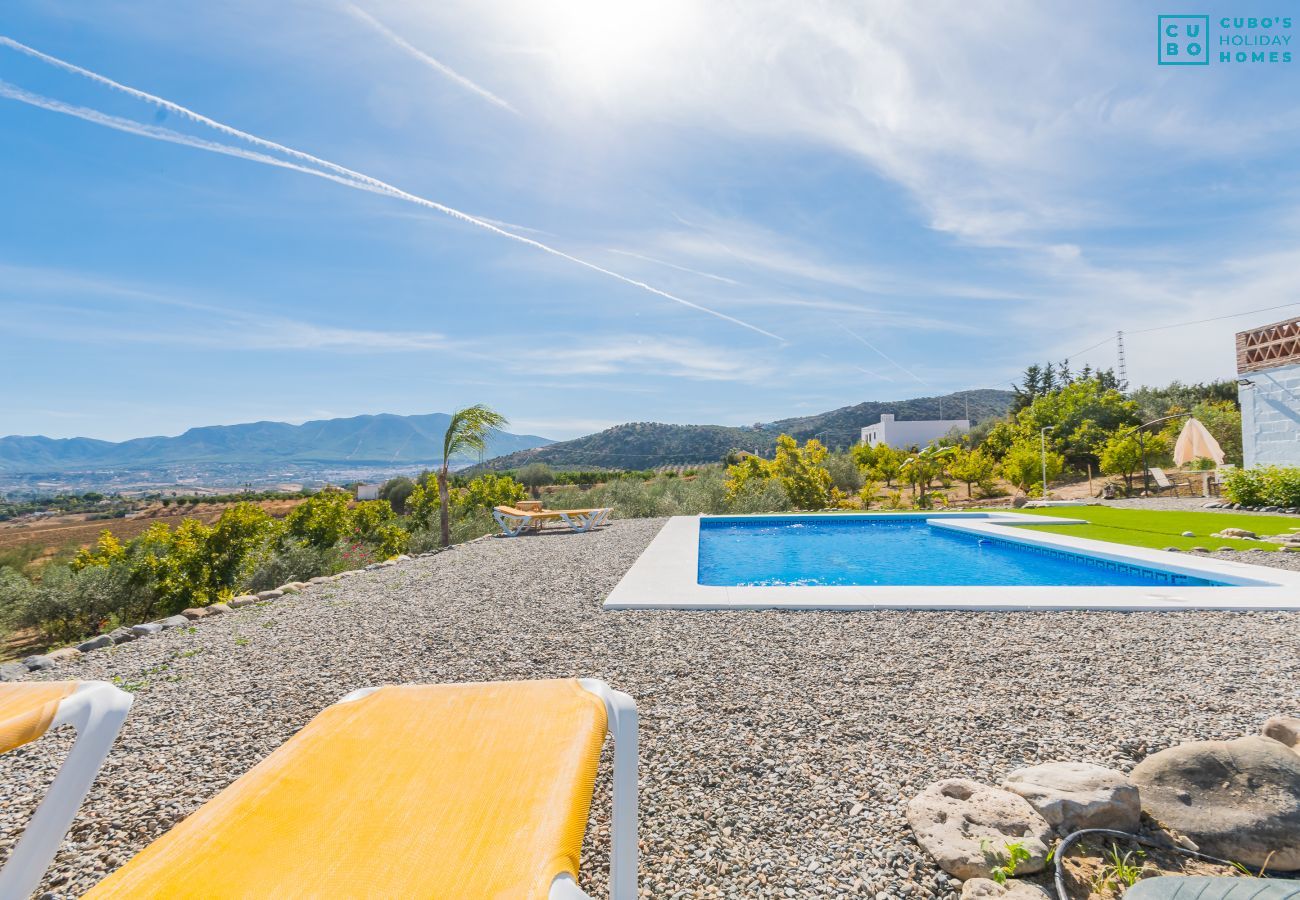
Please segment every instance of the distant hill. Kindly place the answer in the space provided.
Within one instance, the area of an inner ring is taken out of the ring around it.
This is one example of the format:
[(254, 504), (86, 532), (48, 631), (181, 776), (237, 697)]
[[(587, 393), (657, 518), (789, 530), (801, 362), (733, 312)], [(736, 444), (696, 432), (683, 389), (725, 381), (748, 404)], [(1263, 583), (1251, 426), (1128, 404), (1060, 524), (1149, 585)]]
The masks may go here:
[[(12, 436), (0, 438), (0, 474), (49, 473), (117, 469), (139, 469), (215, 463), (272, 469), (286, 465), (391, 466), (433, 465), (441, 460), (443, 438), (450, 416), (440, 413), (407, 416), (384, 414), (311, 421), (298, 425), (267, 421), (236, 425), (196, 427), (174, 437), (144, 437), (116, 443), (86, 438), (55, 439), (39, 436)], [(488, 455), (506, 454), (553, 443), (544, 437), (498, 432), (489, 440)]]
[(815, 437), (835, 449), (847, 447), (859, 440), (861, 428), (877, 423), (883, 413), (892, 413), (901, 420), (965, 418), (968, 409), (973, 423), (1005, 415), (1015, 395), (1011, 391), (979, 390), (957, 394), (883, 402), (867, 402), (822, 413), (741, 427), (709, 425), (675, 425), (656, 423), (628, 423), (572, 440), (548, 444), (539, 448), (523, 450), (487, 460), (481, 468), (496, 470), (514, 469), (531, 462), (542, 462), (558, 469), (591, 468), (621, 468), (638, 469), (717, 462), (733, 447), (770, 455), (777, 436), (785, 432), (802, 441)]

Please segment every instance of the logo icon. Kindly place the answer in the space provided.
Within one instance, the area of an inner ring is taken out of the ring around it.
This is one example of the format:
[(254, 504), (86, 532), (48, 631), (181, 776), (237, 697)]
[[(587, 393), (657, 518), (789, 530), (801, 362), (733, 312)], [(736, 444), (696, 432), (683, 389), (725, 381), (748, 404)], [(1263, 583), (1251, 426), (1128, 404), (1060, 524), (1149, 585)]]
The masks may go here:
[(1158, 64), (1179, 66), (1200, 65), (1204, 66), (1210, 63), (1208, 45), (1209, 15), (1159, 15), (1158, 20)]

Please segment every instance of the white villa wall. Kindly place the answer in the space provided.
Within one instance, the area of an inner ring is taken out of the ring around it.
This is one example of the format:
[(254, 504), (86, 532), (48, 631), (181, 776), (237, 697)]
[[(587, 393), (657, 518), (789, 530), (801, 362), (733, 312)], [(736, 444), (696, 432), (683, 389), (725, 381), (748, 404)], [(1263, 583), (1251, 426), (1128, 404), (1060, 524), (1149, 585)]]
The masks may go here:
[(895, 448), (923, 447), (934, 441), (946, 436), (955, 430), (961, 433), (970, 432), (970, 423), (968, 419), (937, 420), (897, 421), (893, 414), (885, 414), (877, 424), (863, 428), (861, 432), (861, 442), (872, 446), (883, 443)]
[(1254, 384), (1239, 389), (1242, 410), (1243, 453), (1245, 466), (1268, 465), (1300, 466), (1300, 363), (1268, 369), (1244, 372), (1242, 376)]
[(356, 499), (360, 501), (377, 500), (382, 484), (378, 483), (372, 484), (361, 484), (356, 487)]

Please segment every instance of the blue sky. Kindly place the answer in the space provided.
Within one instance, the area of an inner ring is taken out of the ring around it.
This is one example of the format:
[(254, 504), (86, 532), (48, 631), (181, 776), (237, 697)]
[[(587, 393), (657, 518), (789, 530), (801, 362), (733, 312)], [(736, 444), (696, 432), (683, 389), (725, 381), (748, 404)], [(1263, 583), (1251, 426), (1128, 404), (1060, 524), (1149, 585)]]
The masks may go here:
[[(1157, 67), (1156, 7), (1145, 4), (962, 3), (652, 2), (250, 2), (8, 0), (0, 14), (0, 35), (173, 105), (129, 94), (6, 45), (0, 52), (0, 343), (5, 357), (0, 432), (123, 439), (206, 424), (439, 411), (484, 401), (507, 413), (516, 429), (563, 439), (623, 421), (748, 423), (878, 400), (1008, 384), (1027, 363), (1070, 355), (1074, 364), (1113, 365), (1112, 333), (1127, 330), (1130, 379), (1139, 384), (1230, 376), (1235, 330), (1300, 314), (1300, 63)], [(1285, 304), (1297, 305), (1198, 326), (1145, 329)], [(1267, 12), (1220, 4), (1188, 10), (1217, 16)]]

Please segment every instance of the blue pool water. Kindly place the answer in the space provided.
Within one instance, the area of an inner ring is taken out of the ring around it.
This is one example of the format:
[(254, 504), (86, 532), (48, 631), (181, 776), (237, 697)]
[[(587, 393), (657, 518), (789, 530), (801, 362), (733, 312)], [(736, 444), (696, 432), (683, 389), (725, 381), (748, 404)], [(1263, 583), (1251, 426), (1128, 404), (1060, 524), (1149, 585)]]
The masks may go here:
[(1064, 586), (1217, 586), (1218, 582), (1057, 550), (1049, 550), (930, 527), (923, 519), (898, 517), (856, 518), (822, 516), (793, 518), (701, 519), (698, 583), (704, 585), (757, 586), (769, 585)]

